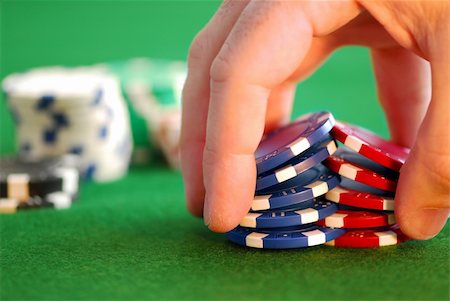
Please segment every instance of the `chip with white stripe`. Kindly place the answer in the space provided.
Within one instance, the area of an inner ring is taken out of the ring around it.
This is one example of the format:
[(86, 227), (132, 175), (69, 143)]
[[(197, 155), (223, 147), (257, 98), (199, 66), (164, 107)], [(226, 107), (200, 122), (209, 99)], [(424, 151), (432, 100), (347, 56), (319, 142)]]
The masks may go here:
[(331, 246), (338, 247), (361, 248), (380, 247), (385, 246), (389, 246), (399, 244), (404, 242), (410, 240), (404, 233), (402, 233), (398, 226), (394, 225), (392, 227), (380, 230), (376, 229), (362, 229), (348, 230), (348, 232), (338, 238), (324, 244)]
[(339, 148), (334, 154), (325, 160), (323, 164), (333, 171), (342, 176), (370, 186), (379, 189), (392, 192), (396, 191), (399, 174), (372, 161), (364, 157), (353, 151), (347, 150), (343, 148)]
[(44, 197), (51, 193), (63, 191), (73, 196), (78, 193), (79, 185), (79, 173), (72, 155), (68, 155), (38, 160), (25, 160), (19, 157), (5, 157), (0, 159), (0, 197), (5, 198), (14, 199), (20, 202), (28, 202), (30, 198), (34, 198), (35, 196)]
[(229, 240), (237, 244), (244, 246), (256, 248), (273, 249), (280, 249), (303, 248), (319, 245), (338, 238), (346, 232), (344, 229), (334, 229), (321, 227), (314, 225), (308, 225), (304, 226), (299, 226), (283, 228), (267, 229), (252, 229), (239, 226), (226, 234)]
[(318, 165), (311, 168), (296, 177), (281, 184), (272, 187), (267, 191), (257, 192), (255, 197), (251, 205), (251, 210), (254, 211), (269, 210), (294, 206), (321, 196), (337, 186), (340, 181), (340, 177), (319, 163)]
[(372, 132), (364, 128), (338, 121), (336, 123), (331, 131), (331, 135), (336, 139), (351, 149), (369, 159), (374, 161), (383, 166), (399, 172), (399, 170), (405, 162), (409, 155), (410, 149), (398, 145), (384, 139)]
[(256, 228), (274, 228), (295, 226), (313, 223), (328, 216), (329, 216), (337, 211), (338, 207), (335, 203), (322, 199), (317, 199), (309, 207), (278, 211), (260, 212), (248, 212), (240, 224), (242, 227)]
[(291, 159), (299, 155), (307, 150), (313, 145), (322, 140), (330, 131), (335, 123), (333, 115), (329, 112), (321, 112), (311, 113), (301, 116), (292, 122), (270, 133), (262, 140), (255, 153), (258, 175), (274, 169), (284, 164)]
[(269, 189), (273, 186), (287, 181), (299, 176), (304, 172), (313, 167), (319, 164), (325, 160), (336, 151), (337, 147), (336, 143), (328, 134), (327, 137), (322, 141), (315, 145), (314, 145), (302, 154), (289, 161), (285, 166), (274, 171), (263, 174), (258, 177), (256, 183), (256, 191), (261, 191), (265, 189)]
[(349, 208), (343, 209), (339, 208), (336, 212), (317, 222), (318, 225), (333, 228), (344, 228), (348, 229), (359, 228), (371, 228), (382, 227), (392, 225), (396, 223), (394, 213), (388, 212), (378, 211), (358, 210), (358, 208), (350, 209)]
[(354, 207), (377, 210), (390, 211), (394, 211), (394, 194), (373, 188), (363, 184), (343, 178), (339, 186), (327, 192), (325, 196), (328, 200), (341, 204)]

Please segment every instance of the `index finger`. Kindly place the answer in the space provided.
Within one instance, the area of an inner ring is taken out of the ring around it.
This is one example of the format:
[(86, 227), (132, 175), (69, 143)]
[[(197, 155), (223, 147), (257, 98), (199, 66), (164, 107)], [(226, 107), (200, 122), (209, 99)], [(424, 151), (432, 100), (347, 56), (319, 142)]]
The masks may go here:
[(247, 1), (239, 1), (229, 0), (223, 2), (217, 12), (208, 24), (195, 39), (190, 49), (188, 61), (188, 74), (183, 92), (182, 121), (182, 127), (180, 141), (180, 156), (186, 195), (187, 207), (191, 213), (201, 217), (203, 212), (204, 192), (202, 165), (203, 151), (205, 142), (207, 113), (209, 104), (209, 71), (211, 63), (219, 51), (221, 46), (228, 35), (243, 9), (247, 5)]
[(264, 2), (256, 1), (247, 5), (211, 66), (210, 100), (207, 123), (206, 142), (203, 163), (204, 182), (206, 192), (204, 214), (205, 222), (212, 231), (223, 232), (233, 229), (248, 211), (255, 192), (256, 172), (254, 153), (262, 137), (268, 97), (273, 88), (287, 79), (295, 70), (308, 52), (314, 34), (325, 35), (355, 17), (359, 12), (359, 8), (353, 1), (321, 3), (295, 2)]

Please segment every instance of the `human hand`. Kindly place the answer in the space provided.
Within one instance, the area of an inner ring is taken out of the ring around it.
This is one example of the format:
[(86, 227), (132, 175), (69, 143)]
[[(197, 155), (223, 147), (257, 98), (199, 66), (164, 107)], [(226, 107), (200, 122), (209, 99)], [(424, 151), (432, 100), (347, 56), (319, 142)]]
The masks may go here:
[(416, 239), (427, 239), (436, 235), (446, 223), (450, 210), (450, 100), (449, 90), (450, 68), (450, 7), (447, 1), (245, 1), (229, 0), (224, 2), (211, 20), (193, 41), (188, 58), (189, 71), (183, 94), (183, 111), (181, 141), (181, 159), (188, 208), (193, 215), (204, 216), (205, 223), (212, 231), (225, 232), (237, 226), (248, 211), (254, 195), (256, 177), (255, 152), (264, 132), (276, 128), (289, 120), (296, 83), (310, 74), (337, 48), (346, 45), (362, 45), (370, 48), (377, 82), (379, 98), (386, 115), (393, 141), (403, 146), (412, 147), (410, 156), (401, 171), (395, 205), (397, 220), (405, 234)]

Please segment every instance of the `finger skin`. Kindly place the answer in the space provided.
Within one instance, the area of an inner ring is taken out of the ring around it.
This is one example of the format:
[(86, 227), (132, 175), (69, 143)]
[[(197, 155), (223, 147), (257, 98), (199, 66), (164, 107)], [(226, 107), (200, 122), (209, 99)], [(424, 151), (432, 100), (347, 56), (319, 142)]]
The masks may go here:
[(286, 124), (290, 119), (297, 83), (308, 77), (312, 73), (326, 60), (336, 47), (333, 39), (323, 38), (313, 38), (310, 49), (304, 59), (299, 66), (289, 78), (283, 83), (274, 88), (271, 93), (268, 101), (264, 133), (269, 132)]
[(392, 140), (396, 143), (403, 146), (410, 147), (414, 144), (419, 129), (431, 100), (431, 73), (430, 64), (410, 51), (400, 47), (395, 48), (381, 49), (372, 49), (371, 54), (377, 83), (378, 97), (381, 103), (387, 118)]
[(196, 216), (202, 216), (205, 191), (203, 181), (203, 174), (202, 170), (203, 160), (203, 152), (205, 141), (207, 116), (209, 101), (209, 71), (211, 64), (242, 10), (247, 5), (247, 1), (238, 1), (228, 0), (223, 3), (215, 15), (207, 25), (193, 41), (188, 58), (188, 76), (183, 91), (182, 124), (180, 143), (180, 153), (182, 170), (185, 187), (186, 203), (189, 211)]
[[(183, 112), (181, 137), (180, 141), (181, 149), (181, 162), (184, 181), (187, 207), (193, 215), (202, 216), (203, 210), (205, 190), (203, 180), (203, 150), (205, 145), (206, 123), (210, 92), (209, 75), (212, 62), (241, 12), (249, 1), (239, 1), (229, 0), (224, 2), (207, 26), (197, 35), (192, 44), (188, 59), (188, 75), (183, 92)], [(268, 113), (266, 118), (267, 122), (266, 131), (284, 123), (289, 119), (295, 88), (293, 82), (289, 80), (279, 85), (271, 94), (269, 105), (271, 109)], [(308, 55), (308, 63), (300, 67), (297, 73), (303, 77), (328, 56), (331, 51), (328, 47), (322, 47), (326, 43), (319, 42)]]
[[(431, 71), (429, 63), (408, 50), (401, 48), (390, 48), (388, 49), (375, 49), (371, 51), (378, 89), (378, 95), (385, 112), (393, 141), (403, 146), (412, 147), (415, 141), (431, 99)], [(443, 226), (441, 219), (435, 217), (440, 214), (434, 210), (422, 211), (422, 217), (418, 217), (419, 207), (424, 203), (432, 204), (428, 198), (438, 201), (434, 191), (435, 187), (435, 179), (426, 185), (431, 176), (427, 174), (428, 155), (432, 158), (432, 154), (423, 148), (423, 138), (419, 137), (418, 146), (422, 151), (415, 150), (411, 155), (410, 162), (403, 169), (396, 199), (396, 217), (404, 232), (415, 238), (422, 239), (432, 238)], [(431, 221), (437, 221), (436, 226), (430, 226)], [(435, 228), (439, 230), (432, 230), (432, 235), (428, 231)]]
[(403, 232), (414, 239), (428, 239), (434, 237), (446, 224), (450, 211), (450, 127), (449, 122), (450, 116), (449, 105), (450, 95), (449, 91), (450, 49), (450, 10), (449, 3), (445, 1), (425, 2), (418, 1), (406, 2), (384, 1), (362, 1), (364, 6), (371, 12), (394, 38), (404, 47), (430, 61), (432, 81), (432, 99), (409, 157), (401, 171), (396, 197), (396, 214), (398, 222)]
[(432, 65), (433, 83), (433, 98), (424, 121), (421, 127), (417, 141), (411, 153), (410, 157), (401, 171), (401, 176), (397, 190), (396, 207), (398, 214), (398, 222), (403, 232), (414, 239), (429, 239), (438, 234), (447, 222), (450, 212), (450, 149), (449, 100), (450, 95), (448, 86), (450, 62), (447, 55), (446, 63)]
[(285, 81), (292, 75), (308, 53), (314, 35), (326, 34), (349, 21), (359, 13), (359, 8), (352, 2), (333, 2), (329, 5), (312, 5), (308, 2), (272, 1), (256, 1), (250, 3), (242, 13), (213, 63), (211, 69), (211, 96), (208, 116), (206, 142), (204, 157), (204, 180), (206, 192), (204, 215), (205, 222), (211, 230), (218, 232), (226, 232), (237, 226), (248, 211), (254, 195), (256, 176), (254, 154), (264, 131), (267, 102), (272, 90)]
[(327, 36), (325, 37), (314, 37), (312, 41), (311, 47), (308, 53), (297, 69), (290, 77), (287, 81), (296, 83), (305, 79), (309, 76), (322, 65), (322, 64), (331, 54), (339, 45), (336, 41), (332, 36)]
[[(267, 2), (257, 1), (246, 7), (223, 44), (217, 44), (221, 49), (211, 64), (211, 104), (207, 109), (206, 150), (203, 157), (204, 181), (206, 192), (205, 221), (213, 231), (224, 232), (236, 226), (249, 207), (249, 185), (254, 187), (255, 169), (252, 154), (263, 131), (267, 111), (265, 106), (276, 88), (294, 74), (293, 66), (302, 65), (309, 42), (309, 34), (322, 38), (351, 20), (360, 12), (350, 5), (346, 2)], [(375, 1), (359, 1), (392, 37), (389, 41), (382, 37), (385, 33), (376, 26), (372, 29), (380, 33), (376, 44), (389, 48), (393, 40), (405, 48), (432, 62), (433, 86), (433, 99), (420, 129), (410, 157), (402, 170), (397, 195), (396, 207), (399, 222), (404, 232), (413, 238), (426, 239), (436, 234), (446, 222), (449, 211), (449, 174), (448, 119), (448, 84), (449, 80), (448, 45), (449, 32), (439, 35), (435, 34), (448, 26), (448, 3), (441, 2)], [(413, 114), (400, 116), (401, 121), (396, 122), (394, 112), (398, 110), (386, 97), (382, 97), (394, 139), (404, 145), (412, 145), (418, 128), (414, 123), (412, 133), (402, 135), (405, 128), (396, 124), (404, 124), (409, 119), (414, 121), (422, 118), (420, 105), (412, 110)], [(294, 57), (285, 49), (300, 49), (301, 53)], [(277, 20), (289, 26), (288, 30), (277, 24)], [(373, 43), (367, 39), (359, 42), (364, 45)], [(382, 91), (388, 95), (395, 95), (387, 89)], [(303, 28), (296, 28), (297, 22), (302, 22)], [(287, 31), (290, 35), (290, 40), (283, 36)], [(281, 13), (283, 7), (291, 6)], [(295, 21), (288, 18), (295, 15)], [(298, 45), (299, 41), (306, 44)]]
[(282, 84), (272, 90), (269, 97), (267, 107), (265, 121), (265, 126), (264, 133), (267, 133), (288, 123), (289, 122), (296, 89), (296, 84), (288, 82), (283, 84)]

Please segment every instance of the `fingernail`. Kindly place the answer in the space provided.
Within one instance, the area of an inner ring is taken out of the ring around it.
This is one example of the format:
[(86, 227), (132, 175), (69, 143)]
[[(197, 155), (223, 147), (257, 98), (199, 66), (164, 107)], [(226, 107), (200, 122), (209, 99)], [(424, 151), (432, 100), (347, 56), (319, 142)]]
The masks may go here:
[(416, 215), (414, 224), (416, 224), (416, 228), (418, 233), (422, 239), (429, 239), (437, 235), (445, 225), (449, 216), (449, 209), (445, 208), (423, 208), (418, 210)]

